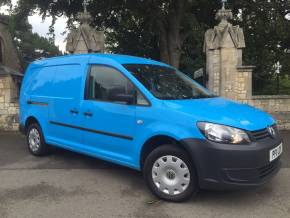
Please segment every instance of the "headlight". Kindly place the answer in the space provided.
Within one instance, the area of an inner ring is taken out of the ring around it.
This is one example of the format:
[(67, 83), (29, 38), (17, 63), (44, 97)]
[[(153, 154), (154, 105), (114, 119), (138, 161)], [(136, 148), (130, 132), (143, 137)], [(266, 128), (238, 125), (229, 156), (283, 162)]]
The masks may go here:
[(243, 130), (227, 126), (216, 124), (204, 122), (199, 122), (198, 125), (199, 129), (208, 140), (221, 143), (234, 144), (246, 144), (250, 143), (250, 140), (248, 134), (244, 131)]

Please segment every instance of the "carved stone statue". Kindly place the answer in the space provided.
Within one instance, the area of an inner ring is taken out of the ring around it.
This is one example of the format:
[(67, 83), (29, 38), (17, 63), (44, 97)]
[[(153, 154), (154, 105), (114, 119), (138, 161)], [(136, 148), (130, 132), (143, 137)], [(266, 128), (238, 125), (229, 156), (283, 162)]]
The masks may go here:
[(71, 30), (72, 31), (68, 34), (67, 41), (66, 50), (70, 53), (74, 54), (87, 53), (91, 53), (104, 52), (104, 32), (102, 31), (97, 31), (93, 28), (90, 25), (92, 19), (91, 15), (87, 12), (88, 1), (85, 0), (83, 4), (84, 6), (84, 12), (78, 14), (77, 20), (80, 22), (80, 26), (78, 28)]
[(228, 9), (222, 8), (216, 15), (216, 20), (220, 21), (220, 22), (218, 26), (216, 26), (212, 29), (207, 30), (206, 34), (205, 35), (205, 47), (203, 48), (216, 49), (225, 46), (227, 34), (230, 34), (233, 43), (236, 48), (245, 48), (245, 43), (243, 29), (238, 26), (234, 26), (230, 23), (229, 22), (233, 17), (232, 11)]

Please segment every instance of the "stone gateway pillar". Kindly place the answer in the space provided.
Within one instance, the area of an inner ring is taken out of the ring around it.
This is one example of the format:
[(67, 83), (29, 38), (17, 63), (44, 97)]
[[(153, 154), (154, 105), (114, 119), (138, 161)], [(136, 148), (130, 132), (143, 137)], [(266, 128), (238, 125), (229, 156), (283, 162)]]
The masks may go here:
[(84, 2), (84, 12), (80, 13), (79, 14), (77, 18), (80, 23), (80, 26), (76, 29), (72, 30), (68, 35), (67, 39), (66, 50), (71, 54), (95, 53), (104, 52), (104, 32), (102, 31), (97, 31), (89, 25), (92, 20), (91, 16), (87, 11), (86, 7), (88, 2)]
[(238, 26), (234, 26), (229, 22), (233, 17), (232, 11), (225, 9), (225, 4), (226, 0), (223, 0), (223, 7), (216, 13), (216, 18), (220, 23), (212, 29), (207, 30), (205, 34), (204, 47), (204, 51), (206, 54), (206, 72), (208, 77), (207, 88), (216, 95), (237, 101), (241, 103), (248, 104), (266, 111), (276, 118), (279, 129), (290, 129), (290, 96), (286, 95), (280, 96), (252, 96), (252, 75), (254, 67), (252, 66), (243, 66), (242, 55), (243, 50), (245, 47), (245, 42), (243, 30)]
[[(239, 75), (238, 74), (245, 71), (245, 69), (242, 65), (242, 49), (245, 48), (245, 43), (243, 30), (238, 26), (234, 26), (228, 21), (233, 18), (232, 11), (227, 9), (223, 7), (216, 15), (216, 19), (221, 22), (212, 29), (210, 29), (205, 33), (204, 50), (206, 54), (206, 64), (208, 79), (207, 86), (210, 91), (217, 95), (228, 98), (237, 100), (238, 79)], [(247, 67), (246, 69), (252, 72), (251, 68)], [(246, 95), (250, 94), (251, 89), (247, 91), (249, 91)]]

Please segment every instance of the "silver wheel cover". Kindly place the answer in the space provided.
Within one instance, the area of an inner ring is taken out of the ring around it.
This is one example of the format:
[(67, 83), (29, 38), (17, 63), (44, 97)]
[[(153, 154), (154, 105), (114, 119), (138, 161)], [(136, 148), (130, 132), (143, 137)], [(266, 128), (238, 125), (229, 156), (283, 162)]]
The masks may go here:
[(40, 135), (37, 129), (36, 128), (32, 128), (29, 133), (28, 135), (28, 139), (29, 147), (30, 148), (33, 153), (34, 151), (34, 153), (38, 151), (40, 147)]
[(163, 156), (156, 160), (153, 166), (152, 171), (152, 175), (153, 181), (158, 190), (166, 194), (171, 195), (177, 195), (183, 193), (188, 187), (190, 183), (190, 172), (188, 167), (184, 161), (177, 157), (169, 155), (165, 155), (167, 156)]

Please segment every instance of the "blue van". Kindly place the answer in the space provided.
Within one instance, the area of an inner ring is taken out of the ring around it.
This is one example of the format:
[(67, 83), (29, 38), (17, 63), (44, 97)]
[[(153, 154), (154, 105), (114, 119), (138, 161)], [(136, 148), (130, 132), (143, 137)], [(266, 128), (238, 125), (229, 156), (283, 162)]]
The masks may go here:
[(121, 55), (101, 54), (88, 54), (59, 57), (37, 61), (31, 64), (26, 71), (21, 90), (20, 105), (20, 128), (27, 136), (28, 150), (34, 155), (39, 156), (46, 155), (52, 145), (98, 158), (135, 169), (143, 172), (145, 180), (150, 190), (159, 198), (171, 201), (182, 201), (197, 193), (198, 189), (228, 189), (257, 186), (263, 184), (275, 175), (280, 169), (280, 158), (282, 151), (282, 142), (274, 119), (269, 115), (252, 107), (215, 96), (180, 71), (166, 64), (142, 58)]

